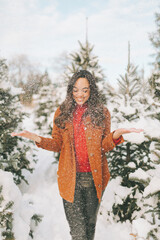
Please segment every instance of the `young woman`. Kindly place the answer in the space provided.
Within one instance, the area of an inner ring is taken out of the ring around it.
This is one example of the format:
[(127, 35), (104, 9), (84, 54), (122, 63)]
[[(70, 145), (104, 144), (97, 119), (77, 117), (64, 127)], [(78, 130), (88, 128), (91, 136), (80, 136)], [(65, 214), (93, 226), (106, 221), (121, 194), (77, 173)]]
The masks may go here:
[(19, 136), (28, 138), (34, 141), (38, 147), (51, 151), (60, 152), (59, 164), (57, 172), (59, 191), (62, 198), (66, 217), (70, 227), (70, 232), (73, 240), (93, 240), (94, 237), (97, 215), (102, 196), (110, 177), (107, 161), (105, 153), (113, 149), (118, 144), (122, 143), (124, 140), (122, 135), (128, 133), (135, 132), (140, 133), (143, 129), (118, 129), (112, 132), (110, 130), (110, 114), (107, 108), (103, 106), (98, 89), (96, 85), (94, 76), (89, 72), (85, 70), (81, 70), (73, 75), (68, 84), (67, 95), (65, 100), (60, 107), (56, 110), (53, 123), (52, 138), (46, 138), (27, 131), (24, 131), (20, 133), (12, 133), (11, 136)]

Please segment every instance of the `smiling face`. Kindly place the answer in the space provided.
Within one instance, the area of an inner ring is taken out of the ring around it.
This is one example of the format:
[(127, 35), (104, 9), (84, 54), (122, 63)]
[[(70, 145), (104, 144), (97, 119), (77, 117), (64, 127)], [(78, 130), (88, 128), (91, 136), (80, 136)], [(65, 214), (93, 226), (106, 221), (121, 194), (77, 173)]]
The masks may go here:
[(90, 95), (90, 89), (88, 80), (85, 78), (79, 78), (75, 83), (73, 87), (73, 97), (76, 102), (78, 105), (82, 105), (89, 99)]

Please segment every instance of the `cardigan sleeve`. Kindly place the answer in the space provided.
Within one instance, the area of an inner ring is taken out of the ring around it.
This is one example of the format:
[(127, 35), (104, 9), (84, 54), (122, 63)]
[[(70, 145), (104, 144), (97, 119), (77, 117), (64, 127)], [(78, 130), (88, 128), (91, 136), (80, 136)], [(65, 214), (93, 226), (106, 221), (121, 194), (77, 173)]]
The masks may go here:
[(60, 114), (60, 109), (58, 108), (55, 113), (53, 122), (52, 137), (53, 138), (47, 138), (40, 136), (39, 137), (41, 138), (41, 142), (39, 143), (35, 142), (35, 144), (38, 146), (36, 147), (42, 148), (49, 151), (59, 152), (61, 150), (62, 142), (63, 142), (62, 140), (61, 129), (56, 126), (54, 122), (55, 118)]
[(105, 152), (111, 151), (115, 146), (120, 144), (124, 142), (123, 136), (122, 136), (117, 140), (119, 141), (117, 141), (113, 139), (113, 135), (114, 131), (112, 133), (111, 130), (111, 116), (109, 110), (105, 108), (104, 112), (105, 118), (105, 127), (104, 134), (102, 142), (102, 150)]

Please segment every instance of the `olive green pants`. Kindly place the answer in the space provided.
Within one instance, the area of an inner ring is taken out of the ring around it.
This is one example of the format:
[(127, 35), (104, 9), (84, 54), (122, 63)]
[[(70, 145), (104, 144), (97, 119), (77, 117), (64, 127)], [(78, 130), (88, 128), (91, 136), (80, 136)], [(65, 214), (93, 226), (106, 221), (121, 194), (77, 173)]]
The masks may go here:
[(63, 199), (64, 208), (67, 220), (69, 224), (70, 229), (70, 233), (72, 237), (72, 240), (93, 240), (94, 238), (96, 223), (98, 210), (99, 208), (99, 204), (93, 179), (91, 173), (77, 173), (76, 178), (76, 185), (75, 192), (74, 201), (75, 202), (71, 203)]

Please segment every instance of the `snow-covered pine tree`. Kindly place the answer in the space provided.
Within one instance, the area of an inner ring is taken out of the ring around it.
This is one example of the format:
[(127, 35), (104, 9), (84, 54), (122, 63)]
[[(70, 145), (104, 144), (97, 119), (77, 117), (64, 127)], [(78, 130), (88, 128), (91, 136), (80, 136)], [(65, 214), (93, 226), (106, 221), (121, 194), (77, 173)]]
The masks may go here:
[[(21, 105), (19, 101), (19, 94), (21, 90), (13, 87), (8, 80), (8, 68), (4, 59), (0, 59), (0, 116), (1, 121), (0, 124), (0, 133), (1, 137), (0, 148), (0, 169), (11, 172), (13, 173), (15, 182), (18, 184), (20, 184), (22, 180), (27, 182), (23, 174), (23, 170), (27, 170), (31, 172), (34, 170), (30, 167), (30, 162), (27, 155), (31, 153), (30, 149), (25, 142), (25, 141), (20, 138), (12, 138), (9, 134), (13, 131), (20, 130), (20, 125), (22, 122), (25, 115), (21, 109)], [(29, 156), (34, 159), (35, 156), (31, 155)]]
[[(21, 93), (21, 89), (13, 87), (8, 78), (8, 67), (4, 59), (0, 59), (0, 120), (0, 133), (1, 137), (0, 148), (0, 165), (1, 173), (10, 172), (13, 177), (14, 181), (13, 185), (19, 184), (23, 181), (27, 183), (24, 172), (25, 171), (33, 172), (30, 161), (35, 161), (35, 156), (32, 151), (29, 145), (25, 141), (21, 139), (16, 137), (12, 138), (10, 134), (13, 131), (18, 131), (22, 130), (20, 126), (22, 122), (25, 115), (22, 111), (22, 107), (19, 100), (19, 94)], [(14, 218), (13, 207), (15, 203), (12, 199), (9, 199), (10, 196), (6, 196), (11, 190), (6, 191), (6, 185), (5, 187), (5, 198), (3, 193), (3, 184), (1, 184), (0, 189), (0, 237), (4, 240), (15, 240), (13, 229), (13, 220)]]
[[(135, 225), (140, 221), (146, 222), (148, 226), (147, 233), (147, 240), (153, 239), (155, 240), (159, 240), (160, 232), (160, 179), (159, 175), (160, 169), (159, 165), (160, 161), (160, 135), (158, 129), (160, 129), (160, 93), (160, 44), (159, 40), (160, 36), (160, 14), (156, 14), (157, 32), (150, 35), (150, 39), (153, 45), (156, 49), (156, 59), (154, 65), (154, 69), (152, 75), (144, 85), (144, 79), (141, 78), (143, 84), (141, 90), (141, 96), (138, 95), (138, 104), (141, 109), (142, 115), (146, 122), (146, 132), (145, 137), (147, 140), (149, 149), (149, 155), (150, 167), (147, 171), (143, 168), (134, 169), (136, 170), (129, 174), (129, 180), (136, 182), (141, 185), (144, 190), (141, 195), (139, 193), (139, 198), (137, 202), (141, 209), (138, 213), (134, 221), (133, 221)], [(143, 103), (142, 108), (141, 106), (142, 102)], [(137, 232), (138, 235), (138, 229)]]
[[(61, 97), (62, 99), (63, 93), (62, 95), (63, 88), (56, 84), (52, 82), (49, 76), (47, 70), (42, 77), (41, 84), (42, 82), (42, 86), (39, 91), (35, 96), (34, 94), (34, 106), (35, 104), (34, 112), (34, 116), (35, 130), (38, 131), (38, 134), (43, 135), (47, 137), (50, 137), (52, 132), (53, 122), (53, 115), (57, 108), (60, 104), (62, 101)], [(59, 153), (54, 153), (54, 156), (56, 159), (57, 162), (59, 158)]]
[(102, 69), (99, 64), (98, 56), (94, 55), (93, 51), (94, 47), (94, 46), (90, 44), (86, 37), (86, 41), (83, 45), (79, 40), (78, 42), (80, 46), (79, 50), (70, 54), (70, 65), (65, 67), (67, 68), (66, 69), (64, 73), (64, 78), (66, 81), (66, 85), (68, 81), (75, 72), (82, 70), (87, 70), (93, 74), (95, 76), (97, 85), (99, 88), (101, 95), (101, 96), (103, 103), (106, 103), (106, 98), (105, 94), (106, 86), (105, 76)]
[(53, 123), (53, 114), (58, 106), (59, 104), (59, 100), (61, 100), (57, 97), (57, 93), (56, 91), (57, 87), (51, 81), (47, 72), (46, 70), (42, 78), (42, 86), (39, 91), (37, 95), (34, 95), (34, 102), (35, 106), (34, 110), (35, 128), (35, 129), (39, 131), (39, 135), (40, 134), (47, 136), (50, 136), (51, 134)]
[(72, 76), (75, 72), (84, 69), (82, 70), (87, 70), (91, 72), (96, 78), (97, 82), (102, 81), (103, 81), (104, 77), (103, 71), (102, 70), (99, 64), (98, 57), (93, 54), (93, 52), (94, 46), (89, 43), (87, 39), (84, 45), (79, 40), (78, 42), (80, 46), (80, 47), (79, 51), (75, 52), (74, 52), (70, 54), (72, 63), (71, 62), (71, 66), (68, 66), (68, 72), (65, 72), (67, 78)]
[[(111, 178), (121, 178), (120, 184), (123, 188), (126, 193), (121, 195), (121, 201), (115, 202), (112, 209), (115, 218), (122, 222), (128, 220), (132, 221), (136, 216), (137, 212), (141, 210), (142, 205), (139, 203), (139, 199), (142, 194), (144, 190), (144, 185), (140, 183), (133, 180), (129, 179), (129, 174), (134, 172), (137, 169), (142, 169), (146, 171), (152, 168), (152, 165), (149, 156), (149, 151), (150, 141), (143, 140), (138, 136), (139, 139), (133, 140), (131, 137), (121, 145), (116, 147), (109, 155), (109, 165), (111, 173)], [(110, 105), (112, 118), (112, 122), (115, 128), (125, 127), (136, 127), (142, 116), (144, 109), (144, 105), (139, 100), (141, 89), (141, 84), (140, 79), (137, 72), (137, 68), (130, 61), (130, 47), (129, 45), (128, 59), (128, 63), (125, 75), (120, 77), (118, 81), (119, 87), (119, 92), (117, 96), (115, 96), (114, 101)], [(115, 192), (115, 195), (119, 194)]]
[(160, 232), (160, 210), (159, 212), (160, 206), (160, 182), (159, 173), (156, 169), (152, 170), (145, 171), (139, 168), (135, 172), (130, 174), (129, 177), (130, 180), (135, 181), (140, 184), (144, 186), (144, 190), (142, 196), (141, 195), (139, 201), (141, 204), (141, 209), (137, 215), (134, 221), (134, 223), (140, 221), (138, 220), (142, 219), (146, 222), (148, 226), (147, 233), (147, 240), (153, 239), (155, 240), (159, 240)]
[[(156, 28), (157, 26), (156, 32), (152, 33), (150, 37), (152, 44), (156, 51), (156, 56), (154, 64), (154, 68), (153, 73), (151, 77), (152, 81), (152, 86), (154, 90), (154, 94), (153, 99), (154, 97), (154, 102), (156, 110), (156, 112), (154, 115), (155, 121), (156, 121), (160, 122), (160, 39), (160, 13), (156, 13), (155, 16)], [(160, 171), (160, 166), (159, 168), (160, 160), (160, 133), (159, 136), (158, 136), (153, 139), (152, 140), (152, 147), (151, 151), (153, 159), (157, 167), (157, 170)], [(155, 205), (153, 209), (153, 213), (154, 219), (157, 219), (157, 222), (160, 230), (160, 186), (155, 193), (151, 194), (157, 199), (157, 204)], [(160, 177), (158, 176), (157, 176), (159, 180), (160, 183)], [(156, 232), (156, 236), (158, 237), (159, 236)], [(158, 230), (158, 229), (159, 228), (155, 229)]]
[(155, 58), (154, 67), (155, 65), (156, 69), (160, 69), (160, 40), (159, 42), (160, 34), (160, 13), (156, 12), (158, 13), (155, 13), (155, 19), (156, 27), (156, 31), (150, 34), (150, 40), (155, 50), (155, 55), (154, 53)]
[(5, 205), (3, 204), (4, 200), (3, 193), (2, 195), (2, 190), (3, 186), (0, 186), (0, 210), (1, 208), (0, 215), (0, 235), (4, 238), (2, 239), (9, 240), (13, 240), (15, 239), (14, 236), (12, 222), (13, 224), (13, 213), (11, 209), (14, 203), (11, 201), (10, 201), (6, 204)]
[[(156, 28), (157, 26), (156, 32), (150, 34), (150, 39), (153, 46), (155, 50), (155, 61), (153, 64), (154, 68), (150, 79), (149, 80), (152, 91), (151, 93), (153, 97), (153, 101), (152, 105), (153, 105), (155, 109), (155, 114), (154, 112), (153, 118), (158, 119), (156, 120), (160, 121), (160, 39), (160, 13), (156, 13), (155, 16)], [(156, 160), (157, 158), (158, 163), (160, 163), (160, 137), (155, 139), (154, 138), (154, 143), (155, 147), (153, 149), (152, 147), (152, 151), (155, 155)]]
[[(14, 182), (13, 178), (13, 174), (10, 172), (4, 171), (0, 169), (0, 239), (3, 240), (14, 240), (21, 239), (22, 237), (22, 232), (23, 234), (23, 240), (27, 240), (33, 238), (34, 238), (34, 234), (36, 230), (38, 223), (42, 220), (43, 216), (36, 213), (37, 209), (37, 208), (33, 201), (30, 198), (30, 201), (26, 201), (25, 194), (23, 196), (19, 188)], [(20, 226), (21, 228), (18, 227)]]
[[(135, 174), (134, 172), (130, 177), (130, 179), (136, 179), (136, 181), (144, 185), (143, 202), (144, 209), (142, 217), (149, 222), (151, 227), (148, 230), (148, 234), (147, 239), (151, 239), (158, 240), (160, 235), (160, 177), (159, 175), (160, 169), (159, 165), (160, 161), (160, 135), (158, 129), (160, 129), (160, 71), (160, 40), (159, 42), (160, 36), (160, 14), (156, 12), (156, 18), (157, 32), (150, 34), (150, 39), (156, 51), (155, 57), (156, 55), (155, 61), (153, 65), (154, 69), (151, 76), (149, 80), (150, 87), (149, 91), (150, 95), (147, 100), (148, 102), (148, 106), (149, 114), (151, 129), (148, 133), (146, 137), (151, 141), (150, 148), (150, 159), (152, 160), (155, 170), (146, 172), (146, 173), (140, 175), (145, 175), (148, 180), (148, 184), (143, 180), (141, 176)], [(156, 131), (153, 130), (156, 129)]]

